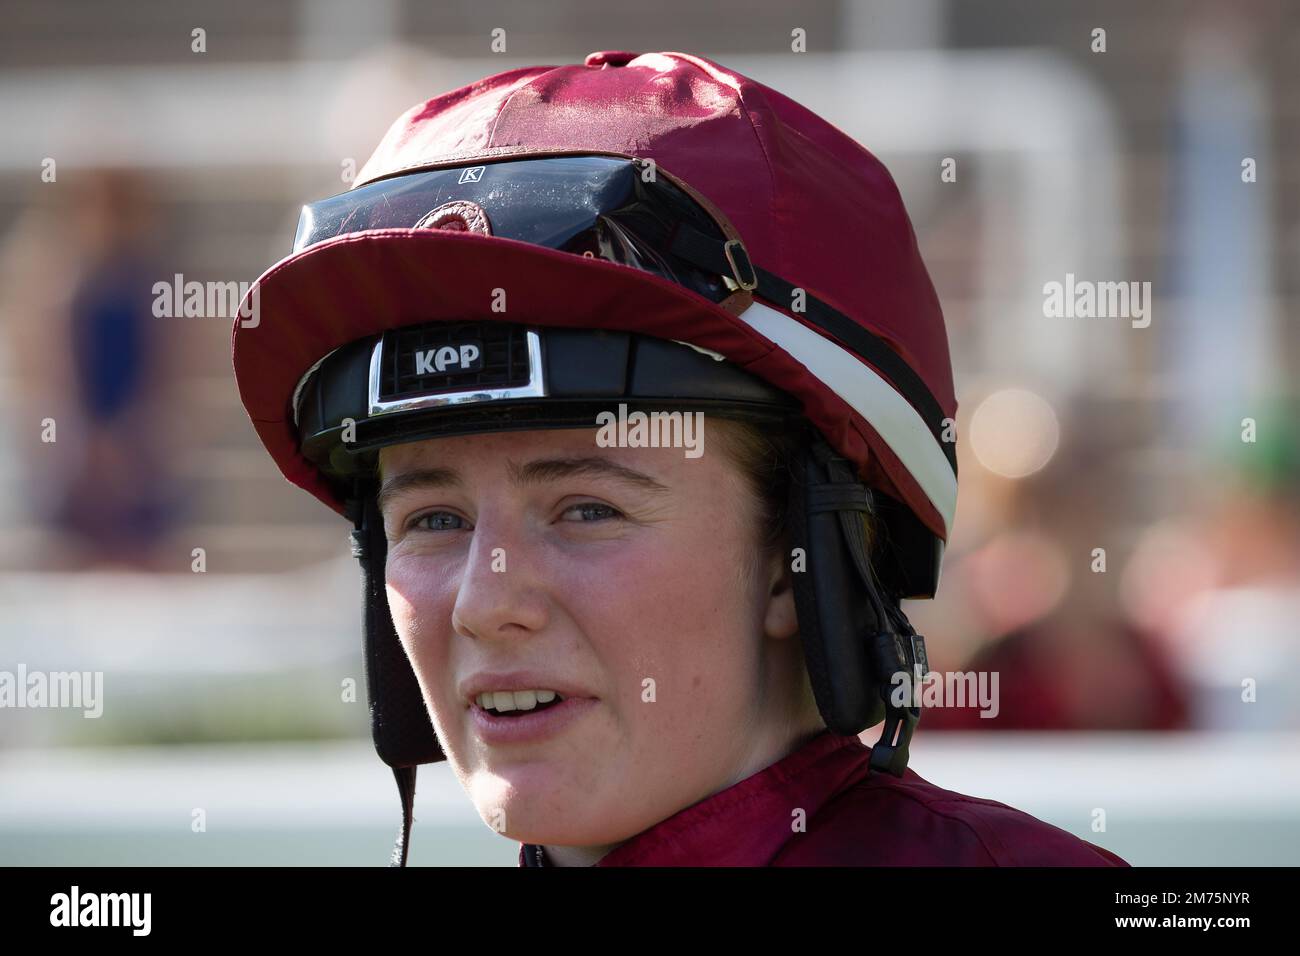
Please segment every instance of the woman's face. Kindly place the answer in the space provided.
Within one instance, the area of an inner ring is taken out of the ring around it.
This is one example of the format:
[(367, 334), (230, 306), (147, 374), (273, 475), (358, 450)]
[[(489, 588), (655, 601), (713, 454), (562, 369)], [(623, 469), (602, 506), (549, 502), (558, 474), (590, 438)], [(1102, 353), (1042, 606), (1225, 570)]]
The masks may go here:
[[(682, 448), (609, 448), (596, 445), (596, 430), (563, 429), (442, 438), (383, 449), (381, 504), (388, 543), (386, 584), (395, 626), (416, 672), (445, 754), (486, 823), (520, 842), (590, 847), (615, 844), (754, 772), (755, 742), (786, 688), (789, 661), (800, 664), (793, 601), (780, 560), (759, 561), (755, 509), (743, 476), (723, 451), (714, 422), (706, 422), (704, 455), (687, 459)], [(487, 717), (469, 696), (484, 674), (491, 690), (554, 689), (571, 701), (530, 717)]]

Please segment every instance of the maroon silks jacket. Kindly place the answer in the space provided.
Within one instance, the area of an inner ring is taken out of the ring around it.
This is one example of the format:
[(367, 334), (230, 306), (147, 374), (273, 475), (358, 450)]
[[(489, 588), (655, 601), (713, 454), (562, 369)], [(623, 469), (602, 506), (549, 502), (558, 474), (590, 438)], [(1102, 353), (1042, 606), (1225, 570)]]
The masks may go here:
[[(908, 768), (903, 779), (869, 770), (870, 749), (858, 737), (837, 735), (826, 730), (775, 764), (659, 822), (606, 854), (596, 866), (1129, 866), (1121, 857), (1004, 804), (940, 789)], [(519, 866), (550, 865), (538, 845), (521, 844)], [(804, 832), (795, 827), (797, 808), (803, 810)]]

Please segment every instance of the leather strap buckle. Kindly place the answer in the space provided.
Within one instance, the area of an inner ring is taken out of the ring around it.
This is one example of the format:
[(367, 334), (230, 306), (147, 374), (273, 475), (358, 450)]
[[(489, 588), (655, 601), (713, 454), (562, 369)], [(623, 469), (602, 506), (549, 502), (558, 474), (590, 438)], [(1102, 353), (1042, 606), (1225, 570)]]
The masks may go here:
[[(729, 239), (724, 244), (723, 251), (731, 268), (733, 277), (740, 288), (746, 291), (751, 291), (757, 287), (758, 283), (757, 278), (743, 243), (740, 239)], [(749, 278), (742, 277), (742, 272)]]

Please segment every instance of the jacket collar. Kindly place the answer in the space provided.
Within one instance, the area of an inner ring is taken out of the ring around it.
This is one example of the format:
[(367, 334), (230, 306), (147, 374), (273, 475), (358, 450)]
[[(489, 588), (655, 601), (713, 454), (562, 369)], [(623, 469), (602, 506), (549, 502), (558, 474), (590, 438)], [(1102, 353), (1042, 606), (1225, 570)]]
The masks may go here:
[[(597, 866), (766, 866), (796, 831), (796, 811), (800, 810), (805, 823), (838, 792), (868, 775), (870, 750), (857, 736), (838, 736), (825, 728), (774, 764), (678, 812), (624, 842), (598, 861)], [(519, 866), (550, 866), (542, 849), (536, 844), (520, 844)]]

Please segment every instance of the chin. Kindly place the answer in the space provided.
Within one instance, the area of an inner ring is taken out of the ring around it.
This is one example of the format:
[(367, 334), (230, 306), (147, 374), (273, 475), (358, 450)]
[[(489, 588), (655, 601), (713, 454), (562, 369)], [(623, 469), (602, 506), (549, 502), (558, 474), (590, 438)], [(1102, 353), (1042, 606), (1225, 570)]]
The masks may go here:
[(507, 829), (503, 831), (512, 836), (527, 822), (543, 822), (561, 815), (584, 814), (585, 810), (578, 806), (579, 802), (586, 804), (590, 795), (576, 792), (571, 787), (571, 775), (554, 763), (539, 761), (500, 762), (492, 764), (480, 764), (471, 774), (467, 789), (472, 802), (482, 818), (492, 827), (493, 813), (504, 814)]

